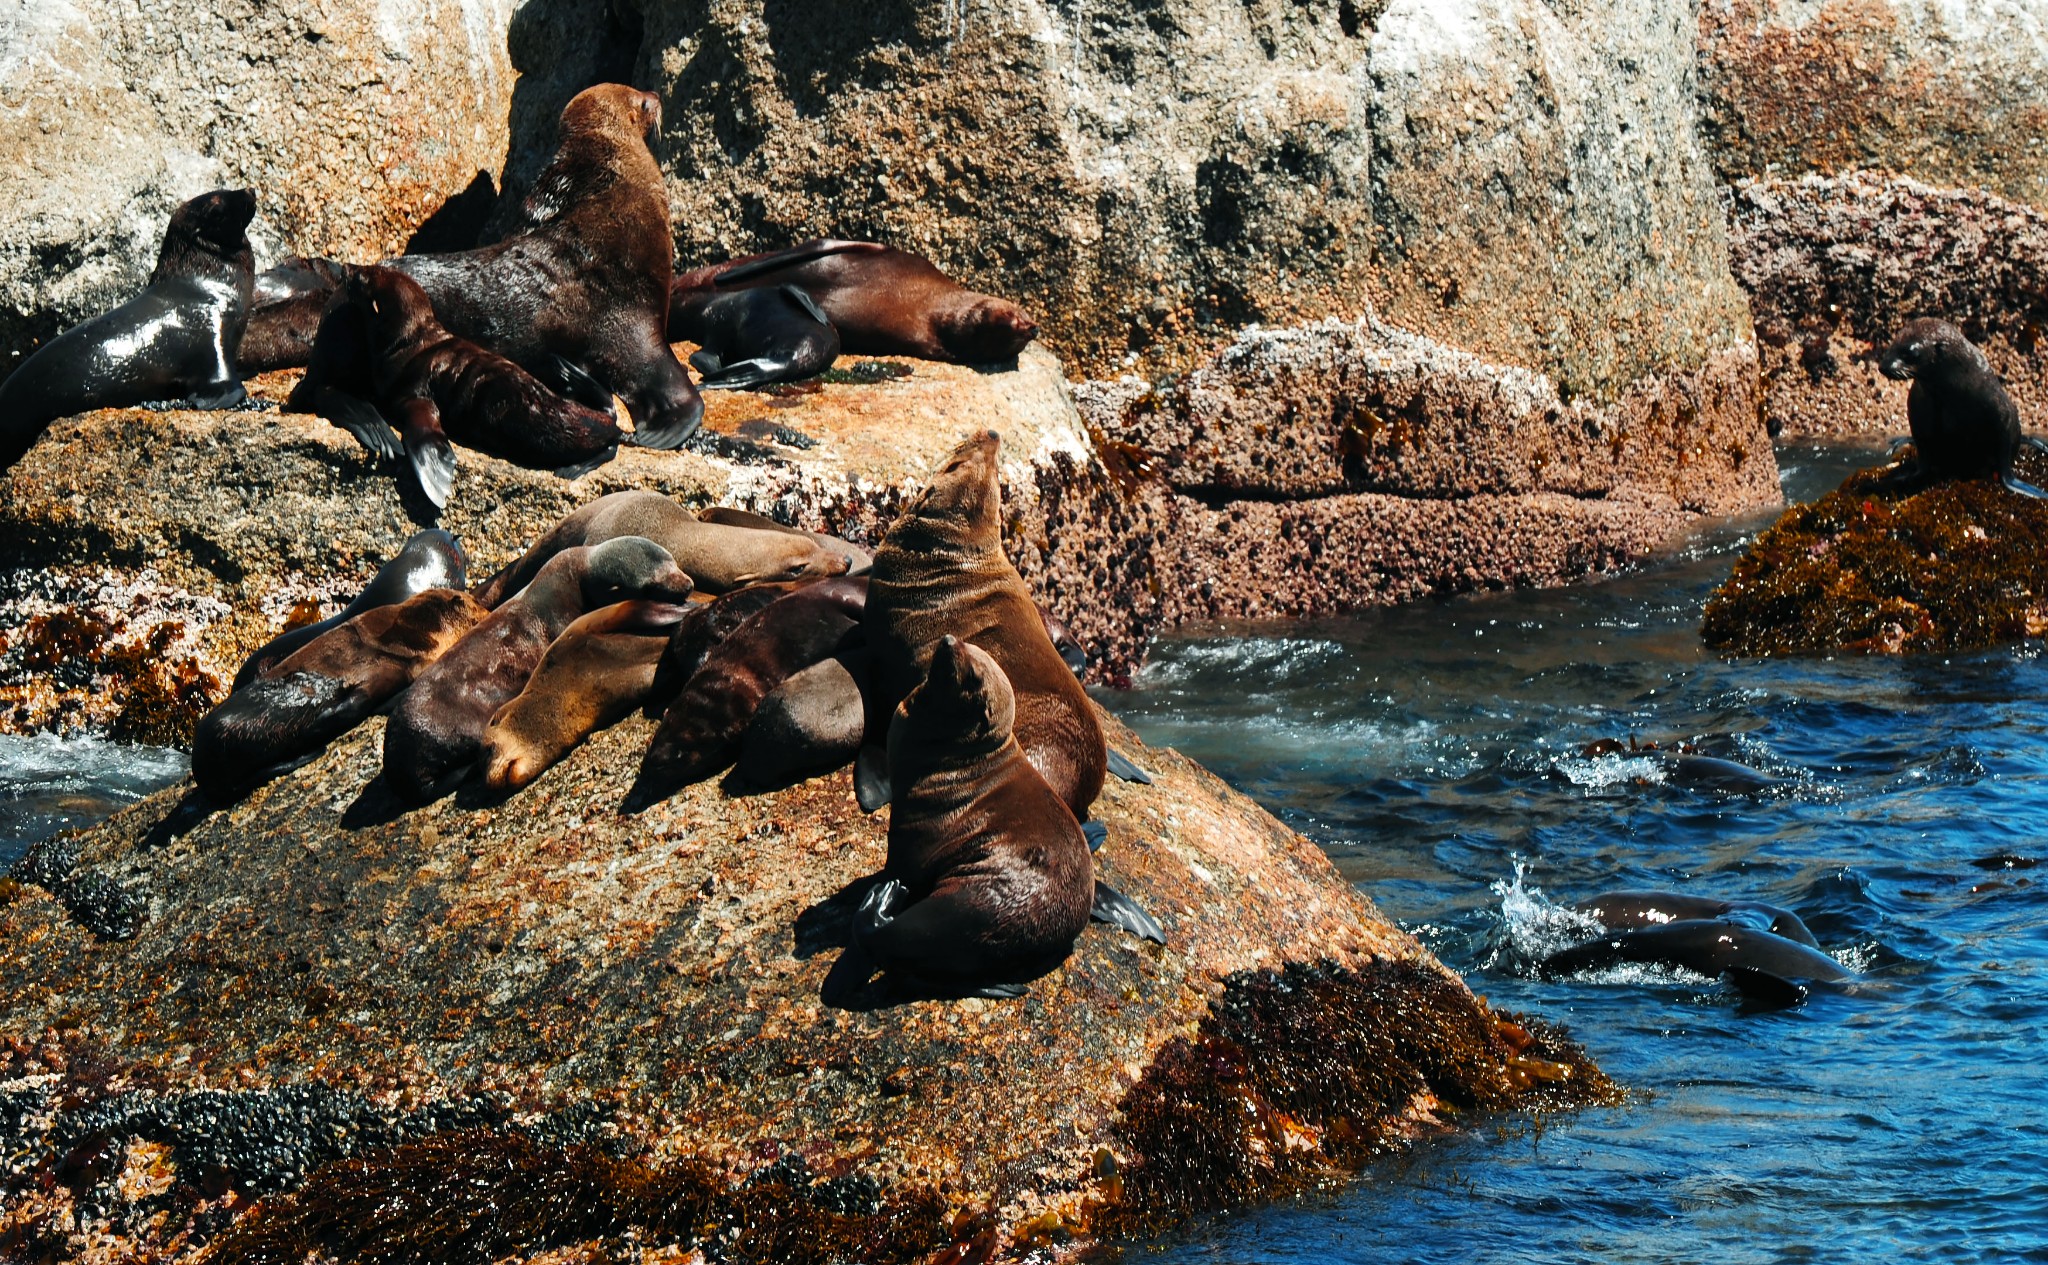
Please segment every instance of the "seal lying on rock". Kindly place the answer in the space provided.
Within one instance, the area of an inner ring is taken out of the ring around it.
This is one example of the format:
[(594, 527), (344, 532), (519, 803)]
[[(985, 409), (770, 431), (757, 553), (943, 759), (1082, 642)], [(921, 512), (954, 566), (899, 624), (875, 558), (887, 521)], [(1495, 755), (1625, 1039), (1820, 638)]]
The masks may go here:
[(841, 337), (811, 297), (798, 286), (786, 285), (725, 292), (691, 292), (671, 300), (668, 337), (697, 343), (700, 347), (689, 362), (702, 376), (703, 389), (744, 389), (811, 378), (830, 368), (840, 351)]
[(825, 549), (844, 555), (848, 561), (847, 575), (857, 576), (866, 574), (872, 567), (873, 556), (870, 551), (850, 541), (823, 533), (810, 532), (783, 524), (769, 517), (734, 507), (711, 506), (697, 512), (696, 517), (702, 522), (781, 532), (808, 537)]
[[(468, 771), (480, 752), (483, 734), (492, 715), (521, 692), (547, 648), (583, 613), (625, 600), (680, 603), (688, 597), (692, 584), (665, 549), (641, 537), (618, 537), (597, 545), (567, 549), (552, 557), (530, 584), (500, 605), (414, 682), (394, 712), (384, 734), (384, 777), (396, 794), (407, 803), (423, 804), (437, 797)], [(670, 606), (673, 621), (683, 618), (684, 607)]]
[(350, 266), (325, 258), (291, 256), (256, 276), (250, 314), (234, 358), (246, 375), (309, 364), (317, 332), (329, 304), (350, 271)]
[(633, 444), (670, 450), (688, 440), (701, 423), (702, 401), (665, 337), (674, 247), (664, 180), (645, 138), (660, 124), (659, 98), (621, 84), (602, 84), (579, 92), (562, 111), (558, 148), (525, 201), (528, 229), (489, 246), (451, 254), (401, 256), (385, 263), (412, 276), (428, 294), (437, 318), (449, 331), (530, 368), (542, 356), (556, 354), (589, 371), (624, 400), (636, 427)]
[(93, 410), (168, 401), (199, 409), (232, 408), (247, 399), (232, 353), (242, 338), (253, 286), (254, 262), (246, 231), (257, 207), (251, 190), (216, 190), (184, 203), (172, 212), (149, 283), (140, 294), (109, 312), (62, 332), (36, 350), (0, 385), (0, 471), (16, 463), (55, 419)]
[(1986, 357), (1953, 324), (1923, 317), (1908, 323), (1879, 358), (1879, 369), (1887, 378), (1912, 381), (1907, 403), (1915, 460), (1885, 478), (1880, 486), (1912, 491), (1936, 482), (1992, 475), (2012, 491), (2037, 499), (2048, 498), (2048, 493), (2016, 477), (2013, 466), (2021, 443), (2044, 448), (2041, 440), (2023, 437), (2017, 409)]
[(750, 256), (676, 275), (672, 289), (671, 320), (706, 291), (781, 285), (799, 286), (815, 301), (838, 332), (845, 353), (900, 355), (955, 363), (993, 363), (1014, 359), (1036, 335), (1037, 323), (1013, 302), (965, 289), (922, 256), (872, 242), (817, 239), (780, 251)]
[(398, 602), (368, 609), (307, 642), (247, 685), (240, 687), (198, 723), (191, 762), (195, 783), (213, 799), (224, 801), (315, 754), (386, 704), (464, 637), (488, 612), (458, 589), (431, 588)]
[(367, 611), (399, 603), (429, 589), (461, 589), (466, 587), (466, 558), (454, 537), (441, 529), (426, 529), (412, 536), (397, 556), (380, 568), (372, 580), (338, 615), (284, 632), (251, 654), (238, 671), (232, 688), (238, 691), (320, 635)]

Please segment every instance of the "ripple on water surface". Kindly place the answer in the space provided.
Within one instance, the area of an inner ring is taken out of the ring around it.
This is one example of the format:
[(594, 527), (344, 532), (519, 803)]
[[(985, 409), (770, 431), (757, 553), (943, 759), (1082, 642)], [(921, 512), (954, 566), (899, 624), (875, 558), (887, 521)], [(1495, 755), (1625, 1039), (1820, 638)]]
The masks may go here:
[(64, 829), (88, 825), (184, 776), (190, 764), (182, 753), (167, 749), (119, 744), (92, 737), (0, 736), (0, 867), (10, 863), (33, 843)]

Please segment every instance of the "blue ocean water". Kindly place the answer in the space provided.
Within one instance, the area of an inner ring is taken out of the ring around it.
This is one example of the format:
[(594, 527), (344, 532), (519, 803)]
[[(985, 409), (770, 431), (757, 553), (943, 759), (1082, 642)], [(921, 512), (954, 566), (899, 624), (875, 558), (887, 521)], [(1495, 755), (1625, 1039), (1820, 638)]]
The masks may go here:
[[(1317, 1198), (1213, 1220), (1128, 1257), (1177, 1265), (1291, 1262), (2048, 1261), (2048, 863), (2048, 780), (2048, 669), (2036, 644), (1946, 660), (1725, 661), (1703, 651), (1696, 636), (1701, 607), (1743, 536), (1731, 526), (1703, 537), (1670, 561), (1595, 587), (1470, 597), (1314, 624), (1211, 629), (1162, 641), (1133, 693), (1102, 697), (1150, 741), (1180, 747), (1322, 845), (1348, 877), (1498, 1006), (1561, 1021), (1633, 1095), (1625, 1105), (1541, 1121), (1511, 1121), (1432, 1143)], [(1748, 1014), (1734, 993), (1715, 982), (1640, 968), (1560, 982), (1535, 979), (1530, 959), (1573, 939), (1557, 906), (1620, 887), (1771, 901), (1801, 913), (1826, 950), (1870, 977), (1851, 994), (1816, 993), (1798, 1009)], [(1756, 795), (1674, 786), (1651, 757), (1581, 754), (1598, 738), (1689, 742), (1782, 779)], [(1831, 487), (1868, 453), (1802, 448), (1783, 452), (1788, 495), (1803, 499)]]

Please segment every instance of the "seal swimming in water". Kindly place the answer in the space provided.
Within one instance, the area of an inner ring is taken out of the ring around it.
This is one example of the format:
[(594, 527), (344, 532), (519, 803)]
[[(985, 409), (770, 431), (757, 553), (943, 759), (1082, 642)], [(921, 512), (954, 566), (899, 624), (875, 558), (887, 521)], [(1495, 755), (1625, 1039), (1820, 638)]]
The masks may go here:
[(965, 289), (922, 256), (872, 242), (815, 239), (784, 250), (753, 255), (677, 275), (672, 285), (670, 311), (697, 301), (703, 291), (786, 285), (799, 286), (812, 298), (838, 332), (843, 351), (855, 354), (899, 355), (955, 363), (997, 363), (1015, 358), (1036, 335), (1037, 323), (1013, 302)]
[(558, 148), (524, 202), (525, 229), (494, 244), (463, 252), (401, 256), (384, 262), (420, 283), (445, 329), (529, 368), (544, 355), (557, 355), (587, 371), (623, 398), (636, 427), (631, 443), (669, 450), (687, 441), (702, 422), (702, 401), (666, 339), (674, 247), (666, 185), (646, 139), (660, 124), (659, 98), (622, 84), (603, 84), (580, 91), (562, 110)]
[(1988, 360), (1955, 326), (1939, 319), (1923, 318), (1908, 322), (1879, 358), (1879, 369), (1887, 378), (1912, 381), (1907, 402), (1914, 461), (1885, 477), (1878, 486), (1912, 491), (1940, 481), (1994, 476), (2008, 489), (2035, 499), (2048, 498), (2047, 492), (2016, 477), (2014, 463), (2021, 443), (2040, 448), (2042, 441), (2023, 436), (2017, 409)]
[(150, 281), (138, 295), (103, 315), (66, 330), (40, 347), (0, 384), (0, 471), (15, 465), (54, 420), (88, 411), (169, 400), (198, 409), (231, 409), (247, 399), (233, 356), (247, 319), (254, 278), (253, 254), (245, 233), (257, 207), (251, 190), (216, 190), (185, 202), (171, 214)]
[[(497, 710), (520, 693), (549, 645), (576, 619), (591, 610), (629, 600), (680, 603), (688, 597), (692, 584), (665, 549), (641, 537), (618, 537), (599, 544), (565, 550), (552, 557), (529, 584), (496, 608), (412, 684), (387, 723), (384, 738), (384, 777), (396, 794), (408, 804), (424, 804), (444, 792), (476, 759), (488, 721)], [(683, 618), (684, 607), (672, 604), (673, 619)]]
[(1623, 890), (1604, 893), (1573, 905), (1574, 909), (1595, 919), (1607, 931), (1619, 931), (1680, 921), (1712, 919), (1761, 922), (1767, 931), (1815, 949), (1819, 942), (1797, 913), (1761, 902), (1742, 900), (1730, 901), (1666, 891)]
[(1679, 968), (1710, 978), (1724, 979), (1752, 999), (1774, 1005), (1792, 1005), (1806, 997), (1805, 983), (1843, 984), (1856, 980), (1856, 974), (1818, 949), (1755, 927), (1716, 918), (1671, 921), (1608, 934), (1548, 956), (1538, 967), (1545, 976), (1553, 978), (1630, 963)]
[(744, 389), (811, 378), (830, 368), (840, 351), (841, 337), (809, 294), (797, 286), (785, 285), (726, 291), (697, 291), (672, 299), (669, 314), (669, 338), (699, 344), (689, 363), (701, 374), (700, 386), (705, 389)]
[(249, 656), (238, 671), (231, 688), (238, 691), (314, 639), (354, 617), (377, 607), (394, 605), (429, 589), (465, 589), (467, 559), (454, 537), (442, 529), (427, 529), (414, 534), (396, 556), (379, 569), (371, 581), (338, 615), (281, 633)]

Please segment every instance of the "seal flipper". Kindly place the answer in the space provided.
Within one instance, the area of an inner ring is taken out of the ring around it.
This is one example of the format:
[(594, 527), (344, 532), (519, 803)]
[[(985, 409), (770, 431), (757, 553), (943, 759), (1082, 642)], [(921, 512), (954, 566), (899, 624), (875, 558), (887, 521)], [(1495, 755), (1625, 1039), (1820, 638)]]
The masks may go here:
[(854, 778), (857, 801), (863, 812), (873, 813), (891, 801), (892, 791), (887, 770), (886, 749), (868, 742), (862, 746), (855, 762)]
[(673, 450), (679, 448), (697, 433), (702, 421), (703, 407), (701, 399), (695, 399), (693, 391), (689, 405), (682, 410), (680, 415), (664, 424), (641, 426), (638, 418), (634, 419), (636, 428), (628, 440), (635, 446), (661, 450)]
[(1152, 777), (1111, 746), (1107, 751), (1107, 766), (1109, 771), (1124, 781), (1145, 785), (1153, 784)]
[(2032, 484), (2020, 479), (2008, 469), (1999, 476), (2000, 483), (2009, 490), (2032, 499), (2041, 499), (2048, 500), (2048, 492)]
[(616, 417), (615, 401), (612, 391), (581, 366), (557, 354), (550, 353), (537, 358), (528, 373), (558, 395), (611, 417)]
[(1809, 988), (1784, 978), (1756, 968), (1737, 966), (1724, 970), (1722, 979), (1741, 992), (1746, 1003), (1759, 1009), (1786, 1009), (1802, 1004), (1809, 996)]
[(1167, 942), (1165, 933), (1158, 923), (1131, 899), (1098, 880), (1094, 886), (1094, 901), (1090, 916), (1095, 920), (1112, 924), (1136, 936), (1163, 945)]
[(324, 387), (315, 392), (311, 404), (313, 412), (352, 435), (367, 450), (379, 458), (390, 459), (400, 455), (402, 447), (391, 425), (378, 409), (368, 401), (331, 387)]
[(1082, 832), (1091, 853), (1099, 851), (1107, 839), (1107, 827), (1099, 821), (1091, 820), (1080, 823)]
[(700, 374), (702, 381), (699, 385), (709, 385), (708, 379), (722, 370), (722, 362), (718, 355), (708, 350), (700, 349), (689, 357), (688, 364)]
[(2023, 435), (2020, 441), (2022, 445), (2033, 448), (2048, 454), (2048, 441), (2036, 436), (2028, 435)]
[(451, 496), (457, 461), (452, 445), (442, 428), (438, 410), (431, 400), (413, 399), (401, 406), (398, 424), (408, 461), (423, 494), (438, 509), (445, 509)]
[(788, 360), (777, 360), (767, 357), (755, 357), (733, 363), (705, 373), (699, 384), (701, 389), (749, 389), (781, 381), (788, 377), (791, 365)]
[(876, 253), (886, 251), (887, 247), (879, 243), (828, 239), (815, 239), (728, 268), (712, 277), (712, 284), (717, 287), (729, 286), (818, 259), (844, 253)]
[(552, 472), (564, 479), (573, 480), (604, 466), (616, 458), (619, 446), (615, 444), (582, 462), (558, 468)]
[(780, 288), (781, 292), (820, 324), (830, 326), (830, 320), (808, 292), (800, 287), (792, 285), (785, 285)]
[(229, 380), (222, 383), (206, 385), (178, 402), (176, 407), (205, 411), (224, 411), (238, 409), (247, 403), (249, 398), (243, 383), (238, 380)]

